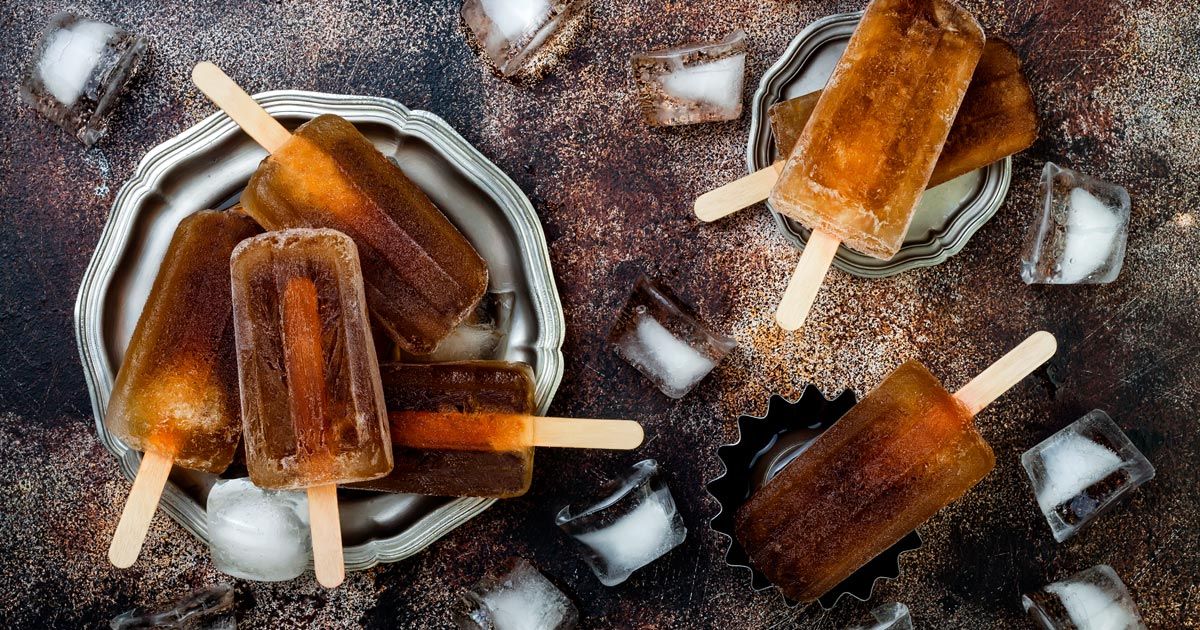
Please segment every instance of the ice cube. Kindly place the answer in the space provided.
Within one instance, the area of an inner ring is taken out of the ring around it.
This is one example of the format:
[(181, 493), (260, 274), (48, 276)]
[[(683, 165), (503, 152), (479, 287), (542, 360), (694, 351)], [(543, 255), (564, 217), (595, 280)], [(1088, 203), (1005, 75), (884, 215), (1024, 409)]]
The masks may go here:
[(618, 354), (640, 371), (667, 395), (673, 398), (682, 398), (717, 365), (736, 344), (734, 340), (713, 333), (688, 312), (664, 289), (644, 276), (637, 280), (633, 292), (627, 301), (609, 335), (608, 340)]
[(464, 0), (461, 12), (464, 23), (472, 30), (479, 45), (504, 76), (512, 76), (518, 73), (529, 58), (552, 37), (563, 23), (586, 9), (592, 0)]
[(403, 361), (418, 363), (439, 363), (472, 360), (502, 359), (507, 338), (511, 329), (515, 302), (515, 292), (497, 292), (486, 294), (474, 312), (448, 335), (433, 353), (426, 355), (411, 355), (398, 349), (396, 358)]
[(1023, 595), (1022, 601), (1026, 612), (1046, 630), (1146, 630), (1135, 603), (1115, 571), (1109, 565), (1099, 565), (1076, 574), (1069, 579), (1047, 585), (1040, 591)]
[(871, 611), (872, 620), (860, 625), (853, 626), (847, 630), (913, 630), (913, 625), (908, 608), (904, 603), (890, 603), (879, 606)]
[(489, 574), (463, 595), (456, 613), (456, 622), (459, 627), (468, 630), (570, 630), (578, 623), (578, 611), (570, 599), (528, 562), (521, 558), (512, 558), (506, 562), (501, 572)]
[(1063, 284), (1099, 284), (1114, 281), (1123, 266), (1131, 204), (1130, 198), (1125, 189), (1048, 162), (1043, 171), (1041, 182), (1043, 207), (1038, 220), (1029, 230), (1022, 259), (1022, 278), (1026, 283)]
[(1107, 414), (1100, 410), (1094, 410), (1023, 454), (1021, 460), (1033, 486), (1037, 501), (1058, 543), (1066, 540), (1098, 514), (1110, 508), (1122, 496), (1154, 477), (1155, 470)]
[(567, 505), (561, 509), (556, 518), (557, 524), (578, 542), (586, 561), (603, 584), (613, 586), (622, 583), (635, 571), (659, 558), (684, 541), (687, 531), (677, 510), (669, 488), (660, 476), (657, 462), (651, 458), (634, 465), (624, 477), (604, 486), (593, 500), (580, 504)]
[(634, 55), (631, 63), (644, 120), (647, 124), (657, 126), (679, 125), (736, 119), (742, 114), (742, 91), (746, 54), (745, 33), (738, 29), (720, 41), (698, 43)]
[(171, 609), (153, 613), (141, 614), (131, 610), (115, 617), (110, 622), (111, 630), (136, 630), (156, 628), (173, 628), (195, 630), (236, 630), (236, 618), (234, 612), (234, 587), (229, 584), (218, 584), (194, 591), (173, 605)]
[(106, 133), (108, 118), (126, 85), (136, 71), (146, 47), (145, 40), (106, 23), (86, 20), (69, 13), (60, 13), (52, 16), (20, 87), (19, 94), (22, 100), (69, 132), (86, 146), (91, 146)]
[(290, 580), (302, 574), (310, 564), (311, 548), (306, 494), (302, 492), (263, 490), (244, 478), (218, 481), (209, 492), (207, 504), (207, 529), (212, 560), (217, 569), (234, 577), (260, 581), (281, 581)]

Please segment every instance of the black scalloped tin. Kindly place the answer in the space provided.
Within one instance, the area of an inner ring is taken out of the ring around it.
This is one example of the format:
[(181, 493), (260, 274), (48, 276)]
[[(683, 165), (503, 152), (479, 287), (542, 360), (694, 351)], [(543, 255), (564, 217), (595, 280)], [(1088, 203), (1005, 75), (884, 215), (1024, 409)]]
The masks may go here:
[[(729, 566), (748, 570), (751, 574), (751, 585), (755, 592), (775, 588), (765, 575), (750, 565), (747, 554), (734, 534), (734, 521), (737, 511), (750, 496), (805, 450), (814, 440), (857, 403), (854, 393), (847, 390), (828, 400), (815, 386), (808, 385), (798, 400), (791, 402), (778, 395), (771, 395), (765, 416), (742, 415), (738, 419), (739, 437), (736, 442), (718, 447), (717, 454), (725, 471), (706, 485), (707, 492), (720, 504), (720, 511), (710, 520), (710, 528), (730, 541), (725, 561)], [(876, 581), (897, 578), (900, 574), (900, 556), (921, 546), (921, 537), (914, 531), (868, 563), (818, 600), (823, 609), (832, 609), (845, 594), (862, 601), (870, 600)], [(790, 607), (797, 603), (784, 597)]]

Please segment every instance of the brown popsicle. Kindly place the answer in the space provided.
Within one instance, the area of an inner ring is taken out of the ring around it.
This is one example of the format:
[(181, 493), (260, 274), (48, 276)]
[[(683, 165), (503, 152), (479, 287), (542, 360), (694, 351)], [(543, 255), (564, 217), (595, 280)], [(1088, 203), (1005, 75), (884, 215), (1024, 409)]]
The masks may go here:
[[(1036, 140), (1040, 124), (1031, 88), (1022, 71), (1019, 57), (1011, 45), (999, 39), (989, 39), (927, 186), (931, 188), (1028, 148)], [(695, 212), (702, 221), (711, 222), (766, 199), (778, 178), (784, 163), (804, 129), (822, 92), (818, 91), (776, 103), (767, 111), (779, 159), (770, 166), (704, 194), (696, 200)]]
[(952, 396), (924, 366), (914, 361), (903, 364), (745, 503), (737, 514), (735, 532), (751, 560), (786, 596), (806, 603), (816, 600), (948, 504), (962, 496), (994, 467), (994, 455), (973, 424), (973, 416), (1053, 355), (1057, 343), (1048, 332), (1035, 333)]

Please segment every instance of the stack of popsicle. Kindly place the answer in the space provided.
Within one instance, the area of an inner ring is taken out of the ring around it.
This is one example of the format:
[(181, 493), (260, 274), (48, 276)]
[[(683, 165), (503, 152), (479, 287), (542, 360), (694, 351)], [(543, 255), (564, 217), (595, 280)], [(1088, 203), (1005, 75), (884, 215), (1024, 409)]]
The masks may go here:
[[(392, 366), (387, 372), (390, 392), (404, 391), (390, 423), (367, 313), (396, 343), (412, 353), (429, 353), (477, 305), (487, 285), (487, 269), (476, 251), (430, 200), (347, 121), (332, 115), (319, 116), (290, 134), (212, 64), (199, 64), (192, 75), (197, 84), (272, 154), (254, 175), (243, 197), (246, 211), (202, 212), (180, 223), (120, 370), (105, 423), (116, 436), (145, 454), (109, 553), (114, 565), (125, 567), (136, 559), (172, 463), (220, 474), (231, 462), (240, 436), (244, 436), (248, 471), (254, 484), (267, 489), (308, 489), (316, 578), (326, 586), (337, 586), (344, 577), (336, 485), (368, 482), (387, 490), (475, 496), (514, 496), (528, 490), (534, 445), (634, 448), (643, 440), (641, 426), (630, 421), (533, 418), (533, 384), (527, 368), (512, 364)], [(402, 466), (393, 470), (393, 436)], [(423, 383), (424, 398), (416, 399), (416, 383)]]
[(983, 32), (972, 16), (950, 0), (874, 0), (869, 6), (825, 89), (782, 104), (772, 113), (772, 126), (781, 155), (789, 156), (782, 167), (777, 164), (698, 198), (695, 213), (708, 222), (768, 197), (776, 210), (814, 230), (775, 316), (785, 330), (801, 327), (839, 244), (878, 258), (889, 259), (899, 250), (924, 189), (990, 163), (1029, 146), (1036, 137), (1038, 123), (1031, 94), (1012, 48), (1000, 42), (985, 47)]

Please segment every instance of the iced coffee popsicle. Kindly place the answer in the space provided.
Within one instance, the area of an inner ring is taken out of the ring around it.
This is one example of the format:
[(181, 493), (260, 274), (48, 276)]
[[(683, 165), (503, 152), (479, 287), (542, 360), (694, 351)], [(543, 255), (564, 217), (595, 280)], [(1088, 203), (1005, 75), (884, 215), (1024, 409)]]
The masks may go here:
[(498, 361), (467, 361), (441, 364), (382, 364), (381, 374), (393, 440), (394, 467), (389, 476), (355, 486), (370, 489), (431, 495), (509, 497), (526, 493), (532, 478), (534, 447), (526, 438), (528, 417), (535, 412), (533, 372), (527, 364)]
[(251, 238), (234, 249), (230, 264), (246, 460), (251, 480), (259, 487), (276, 490), (305, 488), (309, 491), (310, 515), (318, 581), (329, 587), (341, 582), (343, 573), (335, 484), (380, 478), (392, 469), (392, 456), (377, 360), (371, 339), (359, 261), (352, 239), (331, 229), (290, 229)]
[(136, 482), (110, 549), (110, 558), (116, 566), (127, 567), (136, 559), (172, 462), (183, 467), (220, 474), (230, 463), (241, 437), (228, 260), (237, 243), (261, 231), (249, 217), (235, 212), (202, 211), (185, 218), (178, 226), (169, 245), (120, 367), (104, 419), (107, 430), (132, 448), (145, 452)]
[(975, 428), (971, 418), (1054, 353), (1055, 338), (1044, 332), (1035, 334), (955, 394), (951, 396), (925, 367), (915, 361), (903, 364), (745, 503), (736, 516), (736, 535), (753, 563), (788, 597), (805, 602), (814, 601), (945, 506), (962, 496), (994, 467), (994, 453)]
[(525, 364), (496, 361), (465, 361), (440, 364), (385, 364), (381, 370), (389, 413), (395, 465), (388, 477), (355, 485), (367, 489), (435, 495), (506, 498), (525, 494), (532, 480), (534, 446), (621, 449), (633, 449), (642, 443), (643, 431), (636, 421), (535, 417), (533, 371)]
[(488, 285), (488, 268), (471, 244), (433, 203), (397, 166), (384, 156), (349, 121), (332, 114), (321, 115), (289, 133), (212, 64), (201, 63), (192, 71), (195, 83), (271, 153), (251, 179), (241, 198), (248, 214), (269, 230), (292, 228), (332, 228), (351, 236), (358, 248), (368, 305), (375, 320), (400, 347), (413, 354), (430, 354), (481, 299)]
[[(1039, 123), (1031, 88), (1021, 69), (1020, 59), (1010, 44), (1001, 40), (989, 38), (927, 186), (931, 188), (1026, 149), (1036, 141)], [(785, 158), (790, 154), (804, 129), (821, 94), (817, 91), (774, 104), (768, 112), (772, 132), (779, 154)]]

